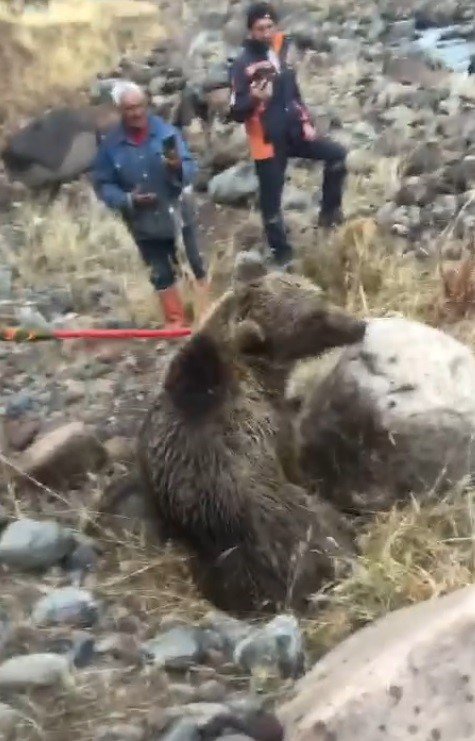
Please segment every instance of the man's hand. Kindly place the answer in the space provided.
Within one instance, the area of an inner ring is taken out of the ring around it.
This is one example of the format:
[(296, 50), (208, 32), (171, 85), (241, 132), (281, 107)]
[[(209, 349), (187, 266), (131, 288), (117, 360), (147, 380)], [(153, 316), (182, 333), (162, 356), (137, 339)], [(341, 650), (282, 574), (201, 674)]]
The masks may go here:
[(131, 192), (131, 197), (133, 205), (138, 206), (146, 206), (155, 204), (157, 200), (157, 197), (155, 193), (141, 193), (137, 187)]
[(305, 141), (315, 141), (318, 137), (318, 133), (314, 126), (309, 122), (303, 122), (303, 137)]
[(169, 154), (163, 158), (165, 163), (170, 169), (175, 171), (180, 169), (182, 166), (182, 161), (180, 157), (176, 154)]
[(250, 86), (250, 92), (252, 97), (256, 100), (262, 102), (266, 102), (270, 100), (272, 96), (273, 90), (272, 82), (268, 80), (253, 81)]

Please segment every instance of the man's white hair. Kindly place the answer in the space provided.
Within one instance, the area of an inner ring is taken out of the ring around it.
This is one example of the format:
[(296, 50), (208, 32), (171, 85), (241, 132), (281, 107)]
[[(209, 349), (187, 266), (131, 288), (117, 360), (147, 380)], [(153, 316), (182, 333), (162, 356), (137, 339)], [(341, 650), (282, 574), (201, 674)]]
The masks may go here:
[(125, 94), (132, 93), (137, 93), (143, 96), (145, 95), (144, 91), (141, 86), (136, 83), (132, 81), (124, 80), (118, 80), (112, 88), (111, 92), (111, 96), (114, 103), (119, 108)]

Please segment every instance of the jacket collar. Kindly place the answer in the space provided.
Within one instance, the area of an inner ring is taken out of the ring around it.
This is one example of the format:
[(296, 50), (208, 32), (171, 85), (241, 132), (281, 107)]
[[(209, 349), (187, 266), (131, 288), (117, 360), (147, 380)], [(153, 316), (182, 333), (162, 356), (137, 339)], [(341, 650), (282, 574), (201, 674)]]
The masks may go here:
[[(154, 137), (161, 138), (164, 131), (164, 121), (158, 116), (149, 114), (147, 119), (148, 129), (150, 137)], [(114, 138), (114, 143), (126, 143), (131, 141), (122, 122), (117, 127)]]
[[(264, 43), (251, 38), (246, 38), (243, 45), (245, 49), (253, 53), (266, 55), (269, 47)], [(286, 36), (282, 33), (276, 33), (272, 45), (273, 50), (279, 55), (286, 45)]]

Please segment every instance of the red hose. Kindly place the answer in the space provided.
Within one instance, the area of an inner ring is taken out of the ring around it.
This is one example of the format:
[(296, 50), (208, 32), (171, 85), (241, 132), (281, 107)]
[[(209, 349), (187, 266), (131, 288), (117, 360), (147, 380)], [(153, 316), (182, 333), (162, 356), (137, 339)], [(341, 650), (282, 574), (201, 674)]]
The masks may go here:
[(55, 339), (77, 339), (75, 338), (87, 339), (171, 339), (189, 336), (191, 333), (191, 329), (184, 327), (183, 328), (155, 330), (139, 329), (89, 329), (67, 330), (53, 330), (52, 334)]
[(19, 327), (0, 327), (0, 340), (12, 342), (33, 342), (53, 340), (80, 339), (104, 340), (111, 339), (123, 340), (134, 339), (145, 339), (168, 340), (186, 337), (191, 334), (191, 329), (186, 327), (154, 330), (144, 329), (88, 329), (66, 330), (29, 330)]

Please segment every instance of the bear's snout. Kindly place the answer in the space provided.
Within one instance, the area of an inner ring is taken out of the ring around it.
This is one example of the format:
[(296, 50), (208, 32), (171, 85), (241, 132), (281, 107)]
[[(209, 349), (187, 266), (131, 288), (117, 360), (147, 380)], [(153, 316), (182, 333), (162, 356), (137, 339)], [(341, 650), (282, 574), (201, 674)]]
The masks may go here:
[(328, 313), (327, 334), (331, 340), (331, 344), (335, 346), (358, 343), (363, 340), (366, 331), (367, 323), (366, 321), (352, 317), (342, 312)]

